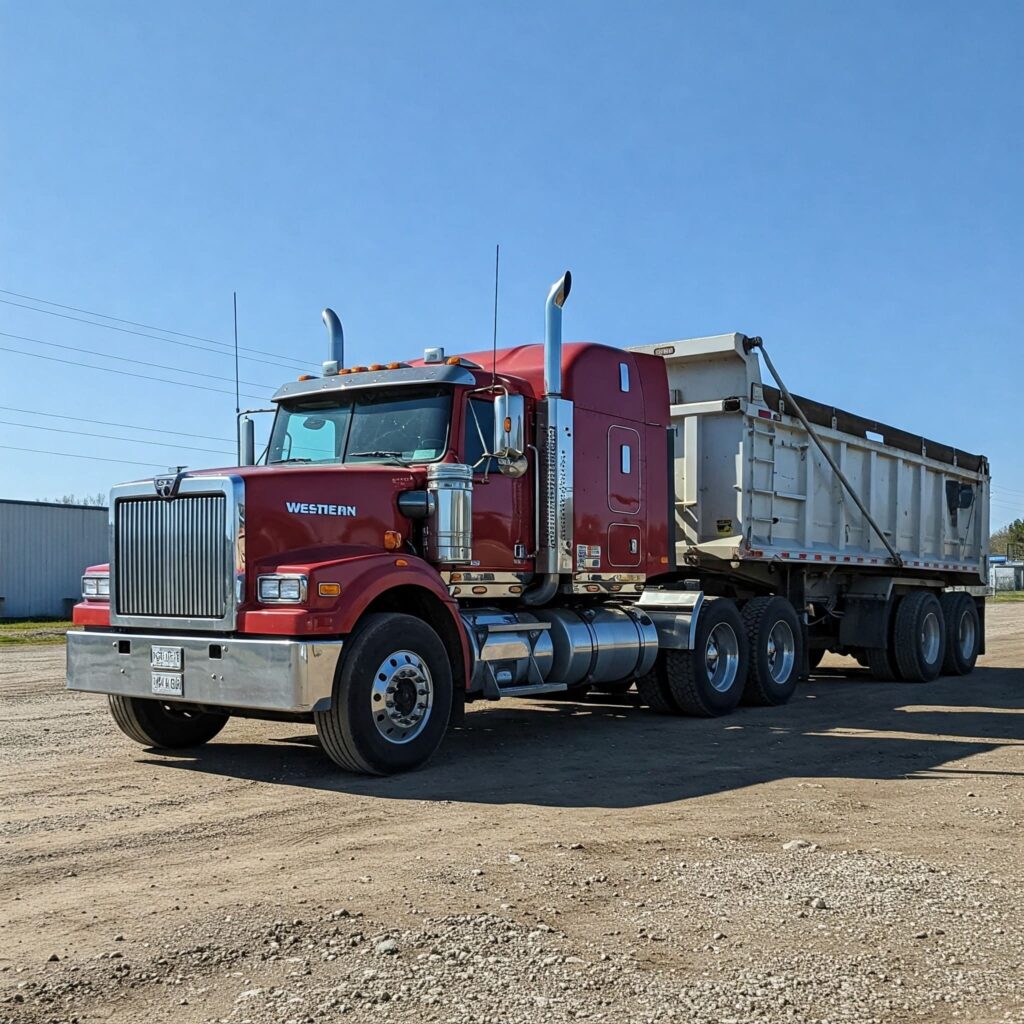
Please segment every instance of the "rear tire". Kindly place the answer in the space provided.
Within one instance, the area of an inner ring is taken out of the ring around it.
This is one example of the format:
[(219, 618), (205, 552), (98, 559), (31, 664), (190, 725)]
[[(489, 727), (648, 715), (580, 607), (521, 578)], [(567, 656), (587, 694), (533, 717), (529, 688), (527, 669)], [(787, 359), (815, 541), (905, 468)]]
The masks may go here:
[(143, 746), (167, 749), (184, 749), (203, 745), (219, 733), (227, 723), (230, 714), (194, 709), (190, 706), (137, 697), (110, 695), (107, 701), (114, 721), (125, 735)]
[(452, 669), (444, 646), (436, 632), (425, 621), (406, 614), (377, 614), (366, 615), (346, 644), (335, 679), (331, 708), (314, 714), (318, 735), (325, 752), (340, 767), (357, 773), (382, 775), (411, 770), (424, 764), (440, 746), (450, 720), (453, 698)]
[(658, 653), (654, 666), (643, 676), (636, 679), (636, 686), (641, 702), (656, 713), (666, 715), (678, 715), (682, 713), (672, 694), (666, 675), (665, 662), (667, 651), (663, 650)]
[(977, 606), (971, 596), (962, 592), (943, 593), (939, 598), (946, 624), (946, 647), (942, 670), (945, 675), (967, 675), (973, 671), (981, 647), (981, 626)]
[(946, 627), (942, 609), (935, 594), (925, 591), (916, 591), (901, 599), (896, 611), (893, 633), (893, 643), (896, 663), (900, 676), (908, 682), (927, 682), (935, 679), (941, 673), (946, 647)]
[(749, 669), (742, 698), (745, 703), (762, 706), (777, 706), (787, 702), (795, 690), (802, 664), (802, 632), (797, 614), (791, 603), (783, 597), (757, 597), (747, 601), (742, 610), (742, 619), (749, 647)]
[(749, 647), (743, 621), (735, 604), (725, 597), (705, 601), (698, 618), (694, 650), (686, 651), (668, 649), (664, 651), (664, 671), (670, 693), (682, 713), (702, 717), (726, 715), (736, 707), (742, 697), (748, 673)]
[(886, 648), (863, 648), (866, 666), (874, 679), (884, 682), (894, 681), (899, 678), (890, 650), (887, 646)]

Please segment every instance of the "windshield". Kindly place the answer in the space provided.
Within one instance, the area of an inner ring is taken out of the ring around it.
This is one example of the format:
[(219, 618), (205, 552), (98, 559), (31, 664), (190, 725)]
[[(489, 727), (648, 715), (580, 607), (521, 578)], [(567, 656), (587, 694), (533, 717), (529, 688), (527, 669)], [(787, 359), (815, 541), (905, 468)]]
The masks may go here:
[(450, 388), (430, 386), (397, 390), (377, 389), (356, 390), (327, 398), (319, 396), (281, 406), (275, 419), (267, 457), (268, 464), (299, 463), (319, 464), (340, 463), (393, 462), (402, 463), (434, 461), (442, 457), (447, 448), (452, 396)]

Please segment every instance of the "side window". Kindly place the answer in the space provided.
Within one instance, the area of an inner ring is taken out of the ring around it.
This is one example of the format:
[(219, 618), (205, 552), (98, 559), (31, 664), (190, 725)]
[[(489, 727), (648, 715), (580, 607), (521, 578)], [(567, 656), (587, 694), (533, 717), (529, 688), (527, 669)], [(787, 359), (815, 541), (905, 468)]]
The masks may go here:
[(471, 398), (467, 404), (464, 426), (464, 436), (462, 449), (464, 462), (474, 467), (474, 473), (497, 472), (496, 460), (480, 461), (493, 443), (494, 427), (494, 402), (489, 400), (480, 398)]

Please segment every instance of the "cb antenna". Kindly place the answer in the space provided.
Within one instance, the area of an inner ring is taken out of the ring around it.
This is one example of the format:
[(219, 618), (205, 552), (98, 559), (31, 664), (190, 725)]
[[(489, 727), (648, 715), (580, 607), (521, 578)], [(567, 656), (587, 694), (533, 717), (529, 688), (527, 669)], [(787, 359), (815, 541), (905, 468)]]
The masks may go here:
[(498, 296), (500, 253), (500, 244), (496, 244), (495, 263), (494, 298), (493, 334), (492, 343), (492, 381), (491, 388), (494, 389), (496, 382), (496, 358), (497, 336), (498, 308)]

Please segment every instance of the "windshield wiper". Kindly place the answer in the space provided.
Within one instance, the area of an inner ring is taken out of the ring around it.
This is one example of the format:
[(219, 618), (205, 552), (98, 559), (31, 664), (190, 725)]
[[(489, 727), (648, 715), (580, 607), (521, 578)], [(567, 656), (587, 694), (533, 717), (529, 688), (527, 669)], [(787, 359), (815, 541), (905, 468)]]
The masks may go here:
[(270, 464), (274, 465), (291, 464), (310, 464), (313, 460), (309, 458), (297, 457), (278, 460)]
[(346, 458), (364, 457), (381, 458), (391, 458), (397, 461), (401, 465), (406, 466), (410, 464), (404, 459), (403, 460), (401, 451), (371, 450), (373, 451), (353, 452), (348, 453)]

